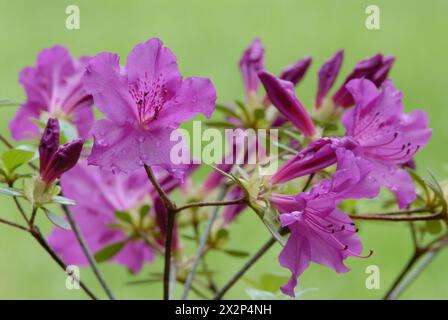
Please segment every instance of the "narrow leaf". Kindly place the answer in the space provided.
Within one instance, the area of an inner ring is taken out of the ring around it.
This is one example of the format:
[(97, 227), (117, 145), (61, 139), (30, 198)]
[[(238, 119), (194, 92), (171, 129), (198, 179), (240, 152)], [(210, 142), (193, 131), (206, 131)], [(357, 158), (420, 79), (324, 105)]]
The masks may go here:
[(34, 152), (24, 150), (16, 149), (9, 149), (11, 150), (6, 150), (2, 155), (2, 161), (4, 166), (6, 170), (10, 173), (14, 172), (17, 168), (33, 159), (34, 155), (35, 155)]
[(121, 242), (117, 242), (105, 247), (99, 251), (95, 254), (95, 259), (98, 263), (103, 262), (108, 260), (120, 252), (123, 248), (126, 242), (124, 241), (119, 241)]
[(54, 213), (44, 208), (44, 211), (48, 219), (56, 226), (62, 229), (67, 230), (71, 230), (71, 226), (70, 225), (65, 219)]

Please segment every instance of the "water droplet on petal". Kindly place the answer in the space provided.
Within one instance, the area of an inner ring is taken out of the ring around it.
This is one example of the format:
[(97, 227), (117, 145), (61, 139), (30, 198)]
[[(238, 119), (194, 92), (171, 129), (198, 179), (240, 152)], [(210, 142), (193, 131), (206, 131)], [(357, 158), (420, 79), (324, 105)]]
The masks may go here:
[(161, 144), (159, 140), (156, 140), (155, 143), (156, 147), (160, 147)]
[(146, 154), (142, 154), (141, 157), (142, 160), (146, 161), (148, 159), (148, 155)]
[(137, 140), (139, 143), (143, 143), (145, 140), (146, 139), (142, 136), (139, 136), (137, 139)]

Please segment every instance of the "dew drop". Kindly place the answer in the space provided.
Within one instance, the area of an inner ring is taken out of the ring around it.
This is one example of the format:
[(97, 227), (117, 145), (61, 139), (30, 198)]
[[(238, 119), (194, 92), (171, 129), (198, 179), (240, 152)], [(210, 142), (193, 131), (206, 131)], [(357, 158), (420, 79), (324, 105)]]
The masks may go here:
[(138, 143), (143, 143), (145, 140), (146, 139), (142, 136), (141, 136), (137, 138)]

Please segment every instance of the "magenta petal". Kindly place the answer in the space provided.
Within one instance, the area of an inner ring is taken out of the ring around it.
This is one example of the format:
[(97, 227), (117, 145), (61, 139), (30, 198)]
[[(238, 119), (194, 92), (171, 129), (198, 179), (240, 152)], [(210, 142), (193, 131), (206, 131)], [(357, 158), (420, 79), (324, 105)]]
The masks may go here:
[(89, 137), (90, 131), (93, 125), (95, 120), (94, 113), (92, 108), (87, 108), (83, 107), (75, 110), (73, 116), (72, 120), (78, 131), (80, 137), (85, 139)]
[(297, 278), (308, 268), (311, 258), (311, 252), (310, 243), (302, 231), (298, 226), (294, 225), (290, 227), (291, 233), (285, 246), (279, 256), (279, 261), (281, 265), (291, 271), (291, 276), (287, 283), (280, 288), (282, 292), (292, 297), (295, 296), (294, 290), (297, 285)]
[(377, 163), (375, 169), (373, 173), (375, 178), (383, 185), (395, 194), (397, 198), (398, 204), (401, 209), (405, 208), (415, 200), (416, 198), (415, 186), (412, 178), (409, 173), (405, 170), (397, 167), (388, 167)]
[(168, 170), (180, 177), (184, 169), (187, 170), (187, 166), (181, 166), (173, 164), (170, 158), (171, 148), (178, 142), (174, 141), (170, 141), (171, 129), (158, 129), (150, 131), (126, 124), (122, 126), (117, 125), (108, 119), (103, 119), (96, 122), (92, 130), (92, 134), (94, 138), (94, 144), (92, 152), (89, 158), (89, 164), (99, 166), (106, 169), (110, 169), (115, 172), (123, 171), (128, 173), (140, 168), (145, 164), (151, 166), (160, 166)]
[(84, 86), (86, 91), (93, 96), (96, 105), (100, 111), (110, 119), (118, 124), (123, 124), (127, 122), (136, 122), (136, 109), (129, 93), (126, 77), (122, 75), (119, 63), (119, 56), (111, 53), (100, 53), (90, 60), (87, 66), (83, 79)]
[(363, 158), (354, 155), (352, 151), (341, 148), (336, 150), (337, 160), (337, 169), (332, 178), (332, 191), (338, 194), (338, 198), (341, 200), (349, 199), (374, 198), (380, 193), (380, 186), (377, 180), (372, 177), (371, 173), (373, 169), (371, 162)]
[(165, 104), (159, 114), (157, 120), (151, 125), (159, 127), (176, 128), (182, 123), (189, 120), (196, 116), (199, 113), (203, 113), (208, 119), (214, 111), (216, 98), (216, 92), (212, 83), (208, 78), (195, 78), (191, 77), (184, 80), (181, 87), (174, 97)]
[(294, 86), (297, 86), (302, 80), (310, 66), (312, 61), (312, 57), (306, 57), (302, 59), (301, 59), (294, 63), (288, 66), (282, 71), (280, 75), (280, 79), (292, 82)]
[(112, 259), (122, 265), (128, 267), (132, 272), (137, 273), (141, 270), (144, 262), (151, 262), (155, 259), (155, 254), (153, 250), (149, 247), (142, 241), (131, 241), (126, 244), (123, 249)]
[(39, 135), (39, 128), (36, 124), (31, 121), (31, 119), (39, 118), (40, 111), (40, 107), (31, 102), (28, 102), (20, 107), (16, 115), (10, 123), (9, 128), (12, 136), (15, 140), (28, 139), (32, 139)]
[(245, 89), (247, 96), (257, 91), (259, 86), (258, 72), (262, 71), (264, 68), (264, 48), (262, 43), (260, 39), (256, 38), (251, 44), (244, 52), (241, 58), (240, 63), (240, 68), (244, 84)]
[[(343, 263), (344, 259), (350, 256), (358, 257), (362, 252), (362, 244), (356, 232), (348, 231), (344, 230), (333, 233), (315, 231), (315, 229), (310, 229), (308, 241), (309, 239), (311, 254), (311, 260), (316, 263), (326, 266), (333, 269), (338, 273), (350, 271)], [(342, 222), (349, 226), (352, 222), (351, 219), (344, 213), (337, 210), (334, 210), (331, 214), (326, 217), (324, 221), (337, 225), (341, 225)], [(347, 249), (338, 248), (336, 242), (338, 242), (346, 246)]]
[(344, 82), (332, 98), (336, 106), (341, 106), (347, 108), (353, 105), (354, 101), (352, 97), (345, 87), (346, 84), (353, 79), (359, 79), (364, 78), (369, 80), (373, 78), (375, 74), (382, 66), (382, 61), (383, 57), (380, 53), (361, 61), (357, 63), (354, 69), (347, 77)]
[(343, 58), (343, 52), (344, 51), (340, 50), (322, 65), (319, 71), (318, 76), (319, 77), (317, 94), (316, 99), (316, 108), (320, 108), (324, 99), (329, 91), (332, 87), (339, 73), (342, 64)]
[(293, 179), (310, 174), (336, 163), (337, 159), (335, 151), (339, 148), (345, 148), (351, 150), (357, 148), (356, 144), (352, 139), (348, 138), (337, 139), (333, 138), (322, 138), (311, 143), (292, 158), (288, 160), (285, 164), (283, 164), (271, 178), (271, 183), (275, 184), (284, 183)]
[(175, 56), (169, 48), (163, 47), (163, 43), (159, 38), (154, 38), (135, 46), (128, 56), (126, 64), (126, 70), (128, 77), (128, 81), (131, 83), (135, 83), (139, 81), (139, 79), (144, 79), (153, 85), (157, 83), (163, 83), (165, 91), (167, 89), (167, 99), (171, 98), (179, 88), (182, 82), (182, 78), (179, 72)]

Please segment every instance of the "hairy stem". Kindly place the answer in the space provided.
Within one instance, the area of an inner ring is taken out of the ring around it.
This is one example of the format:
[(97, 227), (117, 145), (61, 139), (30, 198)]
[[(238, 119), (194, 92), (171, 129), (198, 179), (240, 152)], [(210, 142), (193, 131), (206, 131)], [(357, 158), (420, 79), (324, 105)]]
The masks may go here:
[(69, 209), (66, 205), (61, 205), (62, 208), (65, 214), (76, 237), (78, 242), (87, 258), (92, 269), (94, 273), (104, 290), (106, 294), (111, 300), (115, 300), (115, 296), (106, 282), (100, 271), (96, 262), (82, 235), (74, 217)]

